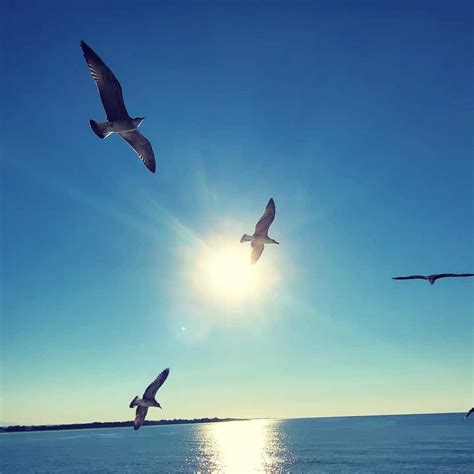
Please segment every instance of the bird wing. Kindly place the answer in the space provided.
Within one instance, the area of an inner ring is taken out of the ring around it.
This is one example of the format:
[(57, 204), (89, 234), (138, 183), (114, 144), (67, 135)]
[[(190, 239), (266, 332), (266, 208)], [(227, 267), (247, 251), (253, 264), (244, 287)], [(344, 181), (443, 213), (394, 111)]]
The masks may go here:
[(167, 378), (169, 374), (169, 368), (167, 368), (161, 372), (156, 378), (147, 388), (144, 393), (143, 398), (144, 399), (153, 400), (155, 397), (157, 390), (160, 388)]
[(134, 422), (134, 430), (137, 430), (143, 425), (148, 409), (147, 407), (139, 406), (137, 406), (136, 412), (136, 416)]
[(444, 274), (439, 274), (433, 275), (433, 279), (435, 280), (440, 278), (453, 277), (469, 277), (474, 276), (474, 274), (464, 274), (446, 273), (442, 273)]
[(253, 242), (251, 244), (252, 248), (251, 259), (251, 263), (254, 264), (257, 262), (261, 255), (264, 249), (264, 244), (257, 244)]
[(135, 130), (131, 132), (123, 132), (119, 133), (122, 138), (132, 147), (139, 157), (150, 171), (154, 173), (156, 169), (155, 159), (154, 154), (152, 147), (150, 143), (138, 130)]
[(91, 74), (98, 88), (101, 99), (103, 105), (109, 121), (130, 118), (126, 109), (123, 98), (121, 85), (112, 72), (95, 52), (82, 40), (80, 43), (85, 58)]
[(474, 406), (473, 409), (472, 407), (466, 415), (465, 414), (465, 419), (467, 419), (470, 415), (470, 414), (474, 412)]
[(275, 209), (275, 204), (273, 198), (271, 198), (268, 203), (260, 219), (256, 225), (255, 230), (256, 235), (268, 236), (268, 230), (273, 221), (275, 217), (276, 210)]
[(394, 277), (391, 279), (400, 280), (417, 279), (422, 279), (426, 280), (427, 277), (422, 275), (411, 275), (413, 276), (398, 277)]

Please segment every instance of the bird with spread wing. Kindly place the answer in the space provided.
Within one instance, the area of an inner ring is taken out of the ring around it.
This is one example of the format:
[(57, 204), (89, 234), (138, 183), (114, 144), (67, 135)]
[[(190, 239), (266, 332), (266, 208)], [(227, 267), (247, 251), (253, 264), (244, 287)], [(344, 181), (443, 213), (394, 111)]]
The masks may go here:
[(444, 273), (439, 274), (427, 275), (414, 275), (408, 276), (394, 277), (391, 279), (397, 280), (401, 280), (420, 279), (427, 280), (432, 286), (437, 279), (452, 277), (470, 277), (474, 276), (474, 274), (470, 274), (466, 273), (467, 274)]
[(83, 41), (79, 42), (91, 74), (97, 86), (101, 100), (107, 116), (107, 121), (100, 121), (90, 120), (90, 124), (92, 129), (96, 135), (103, 139), (113, 133), (118, 133), (133, 149), (149, 170), (154, 173), (156, 168), (154, 153), (150, 143), (138, 130), (138, 128), (144, 120), (144, 117), (131, 118), (126, 109), (124, 102), (121, 85), (113, 73), (93, 50)]
[(160, 404), (156, 401), (155, 397), (158, 390), (166, 380), (169, 374), (169, 368), (165, 368), (147, 388), (144, 393), (142, 399), (137, 396), (130, 402), (130, 408), (136, 407), (136, 416), (134, 422), (134, 430), (138, 430), (143, 424), (149, 407), (155, 407), (162, 408)]
[(274, 198), (270, 198), (262, 216), (256, 225), (254, 234), (251, 236), (247, 234), (243, 235), (240, 241), (242, 243), (247, 241), (251, 242), (252, 251), (251, 258), (251, 263), (255, 264), (258, 260), (263, 252), (265, 244), (278, 244), (280, 243), (268, 236), (268, 231), (275, 217), (276, 212)]

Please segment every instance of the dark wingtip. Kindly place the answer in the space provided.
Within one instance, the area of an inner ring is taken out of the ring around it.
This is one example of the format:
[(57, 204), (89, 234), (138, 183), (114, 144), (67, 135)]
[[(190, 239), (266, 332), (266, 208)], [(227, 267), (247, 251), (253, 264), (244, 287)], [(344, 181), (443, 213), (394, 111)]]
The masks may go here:
[(155, 173), (156, 169), (156, 165), (154, 161), (153, 163), (149, 164), (145, 163), (145, 165), (150, 172)]
[(81, 40), (80, 43), (81, 48), (83, 52), (84, 56), (93, 55), (97, 56), (95, 52), (92, 49), (85, 41)]

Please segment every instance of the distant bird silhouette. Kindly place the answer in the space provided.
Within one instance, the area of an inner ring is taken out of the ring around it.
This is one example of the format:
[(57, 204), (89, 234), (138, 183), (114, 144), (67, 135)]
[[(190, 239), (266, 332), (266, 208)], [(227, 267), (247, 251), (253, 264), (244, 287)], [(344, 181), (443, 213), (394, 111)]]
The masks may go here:
[(145, 117), (137, 117), (132, 119), (127, 112), (124, 102), (121, 85), (112, 72), (92, 49), (82, 40), (80, 44), (91, 74), (97, 86), (103, 106), (107, 115), (107, 121), (98, 121), (90, 120), (91, 127), (95, 134), (101, 138), (105, 138), (112, 133), (118, 133), (134, 150), (150, 171), (154, 173), (156, 168), (154, 153), (150, 142), (137, 130)]
[(137, 406), (136, 415), (134, 422), (134, 430), (138, 430), (143, 424), (149, 407), (155, 407), (162, 408), (155, 398), (156, 393), (166, 380), (169, 374), (169, 368), (165, 368), (146, 389), (141, 400), (137, 395), (130, 403), (130, 408)]
[(433, 285), (437, 279), (451, 277), (469, 277), (474, 276), (474, 274), (461, 274), (447, 273), (443, 273), (441, 274), (435, 274), (426, 276), (422, 275), (416, 275), (401, 277), (393, 277), (392, 279), (398, 280), (421, 279), (426, 280), (431, 284), (429, 285)]
[(465, 419), (467, 419), (471, 414), (472, 413), (474, 412), (474, 406), (473, 409), (472, 407), (466, 415), (465, 414)]
[(268, 236), (268, 230), (274, 219), (276, 213), (274, 200), (271, 198), (268, 203), (261, 218), (256, 225), (254, 234), (252, 236), (245, 234), (242, 237), (240, 241), (242, 243), (250, 240), (252, 246), (251, 263), (254, 264), (258, 261), (264, 249), (264, 244), (280, 244), (278, 242)]

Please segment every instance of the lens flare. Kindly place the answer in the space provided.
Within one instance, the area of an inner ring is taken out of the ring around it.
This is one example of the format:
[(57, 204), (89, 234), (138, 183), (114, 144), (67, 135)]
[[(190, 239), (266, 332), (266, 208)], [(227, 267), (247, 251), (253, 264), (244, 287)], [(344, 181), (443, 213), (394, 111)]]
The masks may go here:
[(196, 289), (216, 301), (221, 301), (229, 303), (235, 303), (249, 298), (253, 299), (258, 296), (262, 288), (263, 282), (263, 267), (250, 264), (248, 249), (238, 247), (234, 248), (221, 248), (214, 252), (208, 252), (202, 257), (197, 259), (196, 266), (196, 272), (194, 276), (194, 282)]

